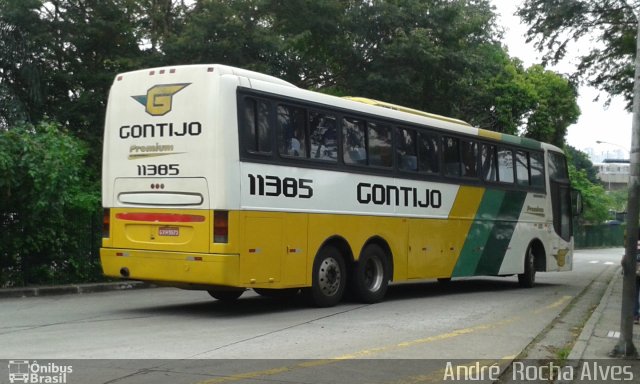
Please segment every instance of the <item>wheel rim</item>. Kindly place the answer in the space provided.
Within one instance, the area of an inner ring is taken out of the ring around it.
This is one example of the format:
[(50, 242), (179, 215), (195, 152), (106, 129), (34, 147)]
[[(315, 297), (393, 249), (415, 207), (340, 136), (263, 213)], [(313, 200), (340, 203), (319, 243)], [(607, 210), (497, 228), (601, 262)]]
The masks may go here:
[(325, 296), (334, 296), (339, 290), (342, 279), (342, 272), (339, 264), (337, 260), (331, 257), (322, 261), (319, 269), (318, 280), (318, 286)]
[(374, 292), (379, 290), (382, 285), (383, 281), (383, 266), (381, 260), (377, 258), (372, 258), (367, 260), (365, 265), (364, 272), (364, 281), (365, 285), (369, 291)]

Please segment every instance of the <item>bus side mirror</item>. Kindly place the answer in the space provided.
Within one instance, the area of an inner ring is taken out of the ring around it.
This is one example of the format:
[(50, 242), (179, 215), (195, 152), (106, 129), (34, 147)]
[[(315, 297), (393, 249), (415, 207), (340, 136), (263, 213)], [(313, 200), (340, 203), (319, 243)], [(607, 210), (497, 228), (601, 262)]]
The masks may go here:
[(574, 216), (582, 215), (583, 209), (583, 202), (582, 195), (580, 191), (575, 189), (571, 190), (572, 209)]

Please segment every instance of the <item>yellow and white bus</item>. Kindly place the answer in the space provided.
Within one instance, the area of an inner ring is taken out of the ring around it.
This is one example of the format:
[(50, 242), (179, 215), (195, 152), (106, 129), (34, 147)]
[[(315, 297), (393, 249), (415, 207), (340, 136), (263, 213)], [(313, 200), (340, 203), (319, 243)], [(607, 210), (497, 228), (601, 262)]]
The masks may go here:
[(571, 195), (565, 156), (559, 148), (532, 140), (474, 128), (465, 122), (368, 99), (341, 98), (305, 90), (272, 76), (221, 65), (192, 65), (141, 70), (118, 75), (111, 88), (105, 125), (102, 190), (105, 212), (101, 259), (105, 275), (205, 291), (222, 300), (235, 300), (248, 288), (266, 296), (303, 291), (316, 306), (337, 305), (347, 289), (365, 303), (382, 301), (389, 283), (486, 275), (491, 276), (517, 275), (521, 286), (532, 287), (537, 271), (571, 271), (573, 249)]

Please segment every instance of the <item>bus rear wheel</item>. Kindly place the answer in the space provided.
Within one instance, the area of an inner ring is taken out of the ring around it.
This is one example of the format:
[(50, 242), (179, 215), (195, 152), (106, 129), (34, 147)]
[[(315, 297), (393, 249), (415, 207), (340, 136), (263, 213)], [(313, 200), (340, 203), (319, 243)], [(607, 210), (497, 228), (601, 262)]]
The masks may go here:
[(533, 247), (529, 246), (527, 250), (525, 255), (524, 266), (524, 271), (522, 274), (518, 274), (518, 282), (521, 287), (526, 288), (531, 288), (534, 286), (535, 282), (536, 269), (535, 268), (535, 255), (533, 251)]
[(231, 302), (236, 300), (244, 293), (244, 289), (230, 289), (226, 290), (218, 289), (213, 289), (207, 291), (209, 295), (218, 300), (226, 302)]
[(339, 303), (343, 296), (346, 285), (346, 269), (343, 257), (338, 249), (333, 246), (324, 246), (315, 258), (312, 273), (312, 287), (304, 289), (305, 296), (310, 300), (312, 304), (318, 307), (329, 307), (334, 306)]
[(363, 250), (360, 258), (354, 266), (353, 273), (353, 278), (351, 282), (353, 292), (358, 300), (365, 303), (376, 303), (381, 301), (385, 296), (390, 278), (388, 264), (388, 259), (384, 250), (379, 246), (375, 244), (369, 244)]

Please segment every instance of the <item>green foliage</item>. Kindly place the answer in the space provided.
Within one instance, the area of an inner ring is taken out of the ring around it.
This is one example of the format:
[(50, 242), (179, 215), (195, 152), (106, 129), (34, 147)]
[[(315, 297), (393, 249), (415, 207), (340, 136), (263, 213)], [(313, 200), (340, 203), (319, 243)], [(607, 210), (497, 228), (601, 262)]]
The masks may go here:
[(627, 186), (622, 189), (609, 192), (609, 196), (611, 200), (611, 204), (610, 209), (616, 212), (626, 212), (627, 208), (628, 199), (629, 191), (629, 187)]
[(526, 0), (518, 10), (518, 14), (524, 22), (530, 25), (527, 35), (528, 41), (535, 41), (537, 48), (545, 53), (545, 59), (555, 63), (564, 58), (571, 43), (586, 39), (598, 41), (600, 44), (591, 44), (588, 52), (582, 56), (575, 76), (611, 95), (621, 95), (626, 98), (630, 111), (633, 94), (633, 85), (634, 73), (633, 60), (635, 56), (636, 22), (631, 2), (627, 0)]
[(100, 222), (94, 223), (96, 214), (99, 210), (99, 192), (97, 183), (87, 180), (85, 160), (87, 152), (86, 145), (54, 124), (42, 123), (37, 125), (23, 125), (0, 131), (0, 229), (0, 286), (23, 284), (38, 284), (84, 280), (95, 274), (95, 238), (91, 238), (92, 234), (100, 233), (94, 229)]
[(525, 70), (517, 59), (511, 59), (499, 42), (500, 32), (495, 23), (495, 14), (488, 0), (421, 1), (417, 0), (385, 1), (359, 1), (257, 0), (245, 1), (211, 0), (196, 2), (192, 8), (182, 9), (183, 24), (166, 34), (162, 48), (164, 62), (174, 64), (219, 62), (265, 72), (285, 79), (301, 87), (338, 95), (364, 96), (448, 116), (460, 118), (482, 128), (513, 134), (521, 132), (527, 136), (562, 146), (567, 126), (575, 122), (579, 113), (574, 86), (561, 76), (536, 66)]
[(595, 184), (599, 183), (597, 176), (597, 170), (589, 158), (588, 154), (573, 147), (569, 145), (565, 145), (564, 149), (568, 159), (574, 166), (578, 170), (584, 170), (586, 174), (587, 178), (590, 182)]
[(585, 170), (577, 170), (573, 164), (569, 162), (569, 174), (571, 182), (573, 188), (581, 192), (583, 198), (584, 210), (580, 221), (593, 224), (599, 224), (609, 219), (609, 208), (611, 205), (611, 201), (605, 190), (601, 185), (592, 183), (588, 178)]
[(142, 12), (137, 0), (66, 0), (51, 2), (36, 0), (0, 0), (0, 102), (0, 128), (7, 128), (23, 121), (35, 123), (49, 119), (63, 123), (70, 131), (90, 145), (90, 164), (97, 175), (98, 170), (103, 121), (109, 87), (116, 73), (140, 67), (144, 58), (139, 47), (138, 25), (142, 22), (136, 15)]
[(568, 126), (576, 122), (580, 114), (576, 99), (577, 95), (576, 90), (568, 80), (553, 72), (546, 70), (541, 65), (536, 65), (527, 69), (525, 76), (527, 82), (530, 86), (534, 95), (535, 105), (528, 114), (526, 127), (524, 132), (525, 136), (541, 141), (551, 143), (559, 147), (563, 146)]
[(613, 205), (613, 201), (609, 195), (596, 177), (596, 170), (592, 163), (589, 159), (587, 154), (570, 146), (565, 146), (565, 152), (567, 156), (570, 180), (573, 188), (581, 192), (584, 204), (584, 211), (581, 217), (581, 221), (592, 224), (598, 224), (610, 219), (609, 215), (609, 211)]

